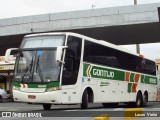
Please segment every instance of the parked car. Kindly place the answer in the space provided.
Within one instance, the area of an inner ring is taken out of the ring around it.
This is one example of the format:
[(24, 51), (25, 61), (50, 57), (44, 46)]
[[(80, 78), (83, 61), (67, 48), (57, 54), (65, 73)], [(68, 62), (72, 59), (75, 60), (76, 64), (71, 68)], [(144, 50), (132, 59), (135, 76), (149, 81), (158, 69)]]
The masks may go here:
[(7, 93), (2, 89), (0, 87), (0, 102), (4, 102), (8, 97)]

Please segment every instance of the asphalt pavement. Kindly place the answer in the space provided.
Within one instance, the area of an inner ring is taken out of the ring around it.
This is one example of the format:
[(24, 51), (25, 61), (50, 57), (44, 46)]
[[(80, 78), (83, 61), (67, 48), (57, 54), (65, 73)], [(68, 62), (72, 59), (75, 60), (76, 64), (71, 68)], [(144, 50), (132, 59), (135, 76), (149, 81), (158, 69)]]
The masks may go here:
[[(98, 116), (103, 114), (107, 114), (110, 116), (110, 120), (119, 120), (123, 119), (124, 120), (123, 115), (124, 117), (124, 110), (126, 109), (130, 109), (129, 107), (123, 104), (118, 105), (120, 106), (109, 108), (103, 108), (101, 104), (91, 104), (89, 105), (89, 109), (85, 110), (80, 109), (80, 105), (52, 105), (52, 106), (51, 110), (45, 111), (43, 109), (42, 105), (38, 104), (17, 103), (15, 102), (9, 102), (7, 103), (0, 103), (0, 116), (4, 116), (3, 118), (0, 118), (1, 119), (8, 119), (6, 120), (13, 119), (11, 120), (23, 119), (21, 118), (28, 120), (33, 119), (42, 120), (40, 119), (44, 120), (44, 116), (47, 120), (53, 119), (51, 120), (94, 120), (94, 118)], [(142, 107), (143, 111), (149, 111), (149, 113), (152, 111), (159, 111), (160, 113), (160, 102), (149, 102), (147, 107), (143, 108)], [(142, 120), (146, 119), (149, 120), (152, 118), (150, 117), (143, 117), (139, 118), (136, 120), (142, 119)], [(12, 118), (8, 117), (5, 117), (5, 115), (7, 115), (10, 114), (12, 115)], [(155, 120), (160, 118), (159, 117), (155, 117), (155, 118), (151, 120)]]

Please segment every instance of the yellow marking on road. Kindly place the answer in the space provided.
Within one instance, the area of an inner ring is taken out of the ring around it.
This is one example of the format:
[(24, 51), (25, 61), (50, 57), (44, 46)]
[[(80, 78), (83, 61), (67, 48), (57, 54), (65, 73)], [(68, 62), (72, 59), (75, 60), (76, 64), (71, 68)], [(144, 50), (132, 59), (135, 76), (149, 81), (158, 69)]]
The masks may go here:
[(94, 120), (110, 120), (110, 118), (108, 114), (102, 114), (99, 116), (94, 118)]

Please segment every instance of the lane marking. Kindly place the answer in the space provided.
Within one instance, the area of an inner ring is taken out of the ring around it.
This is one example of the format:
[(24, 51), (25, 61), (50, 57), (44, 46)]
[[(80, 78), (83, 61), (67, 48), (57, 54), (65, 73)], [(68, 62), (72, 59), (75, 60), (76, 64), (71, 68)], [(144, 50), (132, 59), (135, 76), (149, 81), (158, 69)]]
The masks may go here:
[(102, 114), (99, 116), (94, 118), (94, 120), (110, 120), (110, 116), (107, 114)]
[(116, 108), (112, 110), (119, 111), (123, 111), (125, 109), (123, 108)]

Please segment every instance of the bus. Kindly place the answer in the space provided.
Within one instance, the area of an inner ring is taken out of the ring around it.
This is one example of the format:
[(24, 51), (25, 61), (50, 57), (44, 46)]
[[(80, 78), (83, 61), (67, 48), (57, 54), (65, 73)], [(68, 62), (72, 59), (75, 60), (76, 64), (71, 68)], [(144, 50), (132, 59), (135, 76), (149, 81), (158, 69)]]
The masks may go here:
[(18, 50), (15, 65), (14, 77), (13, 84), (13, 95), (14, 101), (32, 103), (38, 103), (43, 105), (44, 110), (48, 110), (51, 109), (51, 105), (70, 104), (80, 104), (82, 109), (87, 109), (89, 103), (102, 103), (105, 108), (111, 105), (116, 105), (119, 103), (124, 103), (136, 106), (137, 107), (146, 106), (148, 101), (156, 101), (157, 87), (156, 65), (154, 61), (145, 58), (141, 55), (135, 54), (119, 46), (106, 42), (102, 40), (98, 40), (82, 35), (74, 33), (68, 32), (55, 32), (53, 33), (44, 33), (28, 35), (25, 36)]

